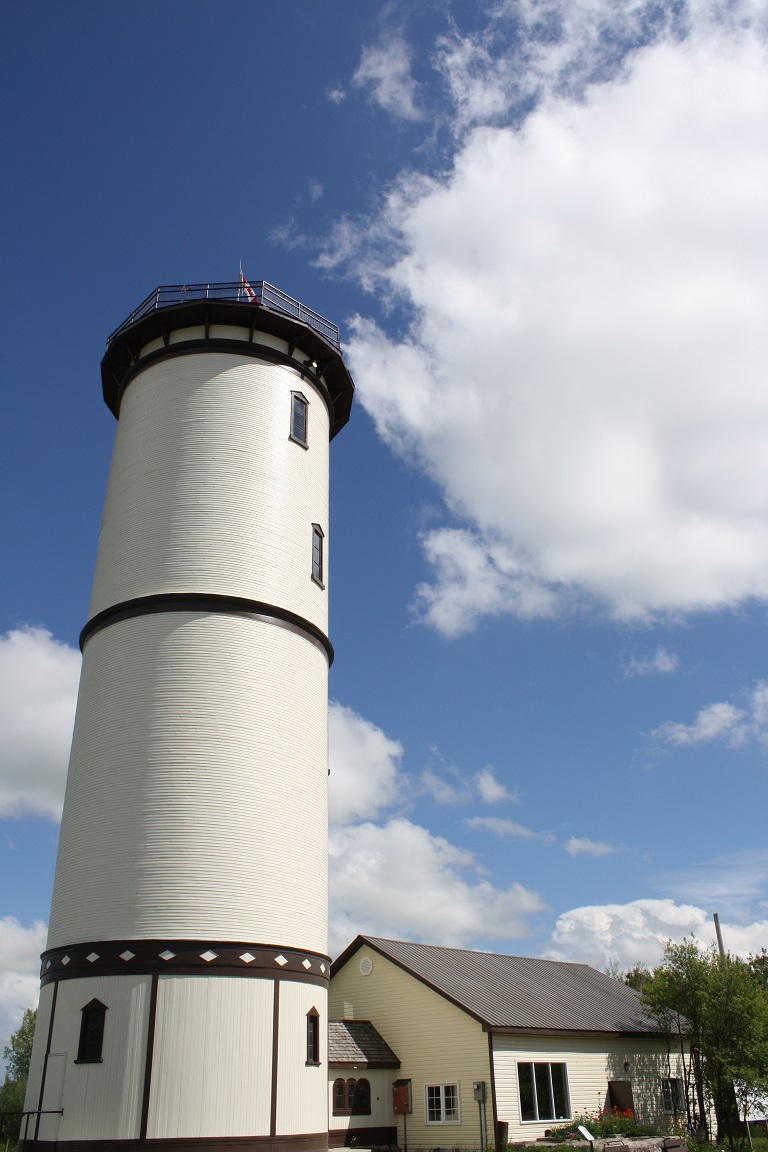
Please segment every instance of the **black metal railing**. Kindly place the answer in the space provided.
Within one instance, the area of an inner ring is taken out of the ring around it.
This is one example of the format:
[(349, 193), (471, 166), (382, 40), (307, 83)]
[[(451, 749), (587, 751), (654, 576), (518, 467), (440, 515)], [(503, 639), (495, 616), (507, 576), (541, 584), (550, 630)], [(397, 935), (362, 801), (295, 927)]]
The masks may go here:
[(336, 325), (267, 282), (261, 281), (159, 286), (111, 333), (107, 340), (107, 348), (118, 335), (137, 321), (151, 312), (176, 304), (207, 299), (238, 302), (262, 307), (293, 318), (313, 328), (335, 347), (340, 348), (339, 330)]

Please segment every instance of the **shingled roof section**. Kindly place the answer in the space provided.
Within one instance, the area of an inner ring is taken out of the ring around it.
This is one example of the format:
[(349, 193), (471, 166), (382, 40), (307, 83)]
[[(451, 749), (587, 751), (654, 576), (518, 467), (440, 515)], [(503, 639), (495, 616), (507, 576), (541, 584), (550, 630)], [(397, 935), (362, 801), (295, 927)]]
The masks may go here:
[(400, 1061), (372, 1024), (367, 1021), (328, 1021), (328, 1063), (334, 1065), (374, 1068), (400, 1068)]
[(627, 1035), (658, 1035), (658, 1028), (643, 1012), (638, 994), (632, 989), (587, 965), (430, 946), (360, 935), (333, 964), (332, 976), (363, 946), (378, 952), (479, 1020), (487, 1029), (531, 1033), (593, 1033)]

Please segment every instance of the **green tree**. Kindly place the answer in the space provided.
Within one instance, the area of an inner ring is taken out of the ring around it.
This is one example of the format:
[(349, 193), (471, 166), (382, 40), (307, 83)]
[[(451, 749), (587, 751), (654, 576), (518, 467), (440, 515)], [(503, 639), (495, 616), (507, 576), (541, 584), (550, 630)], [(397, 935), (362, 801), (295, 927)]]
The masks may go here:
[[(6, 1062), (6, 1072), (5, 1079), (0, 1089), (0, 1113), (17, 1113), (23, 1110), (36, 1021), (36, 1010), (25, 1010), (21, 1025), (11, 1037), (9, 1045), (4, 1048), (4, 1058)], [(8, 1122), (2, 1125), (0, 1130), (4, 1136), (18, 1132), (20, 1117), (7, 1117)]]
[(706, 1123), (706, 1101), (711, 1100), (717, 1121), (717, 1138), (733, 1144), (738, 1133), (739, 1119), (734, 1083), (742, 1084), (744, 1093), (751, 1092), (768, 1078), (768, 994), (763, 983), (761, 965), (729, 955), (721, 958), (715, 950), (702, 951), (696, 940), (690, 937), (679, 944), (669, 943), (665, 950), (664, 963), (656, 969), (642, 991), (643, 1003), (671, 1043), (676, 1034), (688, 1041), (690, 1055), (685, 1077), (687, 1096), (694, 1096), (700, 1122)]

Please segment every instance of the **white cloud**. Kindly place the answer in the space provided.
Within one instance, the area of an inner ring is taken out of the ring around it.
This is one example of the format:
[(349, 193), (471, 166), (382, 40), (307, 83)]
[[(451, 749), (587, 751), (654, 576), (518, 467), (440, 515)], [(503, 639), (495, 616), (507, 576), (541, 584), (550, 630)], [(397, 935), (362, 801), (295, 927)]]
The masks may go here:
[(368, 89), (373, 100), (385, 111), (397, 118), (409, 121), (421, 120), (423, 114), (417, 106), (417, 85), (411, 74), (412, 52), (401, 34), (390, 33), (377, 44), (365, 47), (361, 61), (352, 78), (353, 86)]
[(467, 826), (472, 829), (488, 831), (501, 838), (506, 837), (534, 840), (542, 840), (550, 844), (555, 840), (550, 834), (538, 833), (525, 826), (506, 818), (490, 817), (471, 817), (466, 820)]
[(601, 858), (615, 853), (616, 849), (608, 843), (599, 841), (594, 841), (587, 837), (578, 838), (576, 837), (571, 837), (564, 846), (567, 853), (573, 857), (581, 855), (589, 856), (595, 858)]
[(420, 775), (420, 783), (422, 791), (430, 796), (436, 804), (456, 804), (466, 802), (470, 797), (470, 792), (465, 783), (457, 781), (453, 782), (431, 769), (427, 769)]
[(623, 904), (610, 904), (575, 908), (558, 917), (549, 947), (544, 954), (549, 958), (588, 963), (603, 968), (614, 956), (622, 969), (638, 962), (651, 966), (661, 962), (664, 947), (668, 939), (679, 940), (692, 933), (708, 944), (715, 933), (709, 928), (706, 913), (693, 905), (679, 905), (670, 899), (663, 900), (645, 899)]
[[(679, 904), (672, 900), (642, 899), (625, 904), (609, 904), (572, 909), (559, 917), (548, 948), (544, 954), (547, 958), (592, 964), (603, 969), (614, 960), (620, 968), (630, 967), (639, 962), (651, 967), (661, 962), (667, 940), (677, 942), (692, 934), (706, 947), (716, 940), (711, 914), (692, 904)], [(768, 920), (745, 925), (727, 924), (720, 920), (727, 950), (737, 954), (759, 953), (768, 935)]]
[(482, 877), (474, 856), (404, 818), (396, 818), (381, 826), (369, 823), (334, 831), (330, 844), (331, 914), (331, 952), (336, 955), (358, 932), (423, 941), (439, 945), (461, 947), (483, 939), (512, 939), (527, 934), (529, 917), (545, 907), (538, 895), (515, 883), (501, 890)]
[(399, 742), (389, 739), (380, 728), (343, 705), (332, 702), (329, 709), (329, 820), (332, 825), (344, 824), (357, 820), (374, 818), (397, 799), (398, 779), (403, 750)]
[(632, 657), (625, 666), (624, 675), (628, 677), (646, 676), (656, 674), (671, 674), (678, 669), (680, 662), (679, 657), (662, 646), (658, 646), (653, 656), (644, 659)]
[(346, 93), (342, 87), (337, 86), (327, 91), (328, 99), (333, 103), (337, 105), (341, 104), (346, 98)]
[[(393, 339), (369, 319), (355, 319), (348, 351), (361, 398), (386, 443), (421, 466), (441, 486), (452, 522), (422, 537), (433, 578), (417, 590), (421, 613), (432, 626), (452, 637), (474, 627), (482, 615), (548, 616), (590, 599), (621, 619), (712, 609), (768, 594), (768, 394), (763, 386), (768, 340), (764, 319), (768, 295), (768, 258), (763, 221), (768, 185), (768, 57), (756, 34), (716, 23), (710, 3), (690, 6), (679, 33), (628, 55), (610, 83), (587, 85), (580, 103), (562, 94), (571, 65), (565, 32), (549, 50), (545, 35), (531, 31), (528, 62), (536, 74), (557, 76), (534, 111), (520, 124), (474, 127), (461, 138), (450, 172), (435, 176), (403, 175), (365, 234), (348, 220), (336, 235), (343, 249), (325, 253), (326, 266), (347, 259), (362, 283), (399, 302), (412, 322), (403, 339)], [(588, 28), (613, 27), (607, 4), (576, 4), (575, 44)], [(482, 68), (480, 44), (471, 65), (490, 88), (476, 103), (510, 98), (503, 83)], [(643, 18), (644, 6), (627, 2), (616, 6), (625, 38)], [(547, 6), (567, 27), (569, 4)], [(594, 52), (589, 75), (603, 79)], [(752, 15), (763, 21), (765, 5), (752, 5)]]
[(310, 199), (314, 202), (318, 200), (323, 196), (324, 190), (323, 184), (319, 181), (314, 179), (309, 181), (308, 189), (309, 191)]
[(740, 747), (752, 738), (762, 743), (768, 743), (768, 681), (759, 681), (748, 695), (747, 708), (740, 708), (728, 702), (717, 702), (708, 705), (699, 710), (692, 724), (669, 721), (657, 728), (653, 733), (656, 738), (675, 746), (690, 746), (716, 740), (724, 740), (729, 747)]
[(0, 816), (12, 817), (30, 813), (53, 820), (59, 820), (63, 801), (68, 755), (74, 719), (80, 666), (80, 654), (54, 638), (43, 628), (27, 628), (9, 632), (0, 638)]
[(520, 802), (517, 793), (512, 793), (501, 783), (497, 780), (492, 767), (487, 767), (477, 773), (474, 779), (475, 786), (482, 801), (489, 804), (504, 802)]
[(25, 1010), (36, 1006), (38, 1000), (40, 979), (40, 955), (46, 946), (47, 926), (39, 920), (28, 927), (23, 927), (13, 916), (0, 917), (0, 1004), (0, 1054), (19, 1025)]

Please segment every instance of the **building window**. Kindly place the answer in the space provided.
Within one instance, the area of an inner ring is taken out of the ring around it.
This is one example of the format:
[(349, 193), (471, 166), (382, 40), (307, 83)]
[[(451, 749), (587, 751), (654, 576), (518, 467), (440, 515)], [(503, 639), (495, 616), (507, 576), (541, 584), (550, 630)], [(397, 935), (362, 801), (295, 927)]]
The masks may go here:
[(305, 448), (308, 446), (307, 432), (308, 428), (308, 401), (301, 393), (291, 392), (291, 413), (290, 438)]
[(102, 1051), (105, 1022), (106, 1006), (94, 998), (81, 1011), (81, 1024), (77, 1058), (75, 1063), (102, 1063)]
[(319, 1015), (316, 1008), (312, 1008), (307, 1015), (307, 1049), (306, 1064), (320, 1064), (319, 1034)]
[(517, 1064), (520, 1106), (520, 1117), (523, 1122), (562, 1120), (570, 1119), (570, 1105), (568, 1088), (567, 1067), (565, 1063), (522, 1063)]
[(335, 1079), (333, 1090), (333, 1115), (343, 1115), (348, 1114), (347, 1103), (346, 1083), (343, 1078)]
[(312, 579), (322, 588), (324, 588), (324, 534), (321, 528), (318, 524), (312, 524)]
[(352, 1110), (355, 1115), (371, 1115), (371, 1095), (369, 1081), (364, 1078), (360, 1078), (356, 1084)]
[(682, 1081), (677, 1078), (662, 1078), (661, 1082), (663, 1101), (663, 1106), (665, 1113), (670, 1113), (677, 1114), (686, 1110), (685, 1098)]
[(459, 1096), (459, 1085), (455, 1083), (425, 1085), (425, 1105), (426, 1123), (431, 1124), (460, 1124)]
[(340, 1078), (334, 1081), (333, 1092), (333, 1115), (371, 1115), (371, 1101), (370, 1086), (368, 1080), (363, 1078), (359, 1080), (351, 1079), (345, 1081)]

